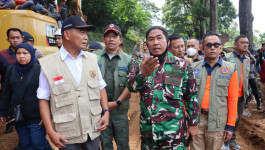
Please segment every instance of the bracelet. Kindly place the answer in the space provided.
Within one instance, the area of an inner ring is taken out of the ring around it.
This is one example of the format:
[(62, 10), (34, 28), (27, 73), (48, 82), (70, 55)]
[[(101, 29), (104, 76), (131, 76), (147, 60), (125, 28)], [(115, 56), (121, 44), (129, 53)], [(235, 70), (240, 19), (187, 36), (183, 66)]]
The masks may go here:
[(107, 109), (104, 109), (103, 111), (104, 113), (111, 110)]

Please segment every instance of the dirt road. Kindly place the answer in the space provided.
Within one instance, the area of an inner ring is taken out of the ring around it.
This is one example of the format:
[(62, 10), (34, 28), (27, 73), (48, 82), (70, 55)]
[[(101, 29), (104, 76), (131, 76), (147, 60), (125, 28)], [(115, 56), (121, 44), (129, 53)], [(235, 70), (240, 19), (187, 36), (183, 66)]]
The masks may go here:
[[(249, 108), (245, 110), (245, 115), (244, 115), (239, 127), (237, 141), (242, 148), (242, 150), (265, 150), (265, 140), (264, 142), (265, 136), (265, 114), (261, 113), (260, 112), (256, 110), (256, 106), (253, 100), (249, 105)], [(130, 146), (131, 150), (140, 150), (140, 146), (141, 140), (140, 142), (139, 125), (139, 117), (140, 113), (139, 106), (139, 95), (137, 94), (132, 94), (132, 97), (130, 102), (131, 106), (129, 113), (130, 119)], [(9, 134), (5, 134), (4, 132), (5, 128), (1, 123), (0, 128), (0, 150), (9, 150), (17, 144), (18, 139), (15, 130), (11, 133)]]

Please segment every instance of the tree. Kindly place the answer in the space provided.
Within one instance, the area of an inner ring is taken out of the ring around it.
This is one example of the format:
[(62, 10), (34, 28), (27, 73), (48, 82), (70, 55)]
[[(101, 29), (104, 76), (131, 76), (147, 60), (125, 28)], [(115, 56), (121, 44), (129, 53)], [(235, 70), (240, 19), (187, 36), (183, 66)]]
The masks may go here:
[(252, 0), (240, 0), (239, 3), (239, 20), (240, 30), (240, 34), (243, 34), (247, 36), (249, 41), (249, 47), (252, 48), (254, 47), (253, 42), (253, 22), (254, 18), (252, 14)]
[(210, 31), (217, 32), (218, 30), (218, 16), (217, 1), (219, 0), (210, 0)]
[[(193, 36), (201, 39), (203, 34), (210, 30), (209, 26), (210, 12), (210, 0), (166, 0), (165, 6), (163, 8), (163, 14), (162, 23), (166, 25), (170, 32), (174, 32), (178, 33), (187, 38)], [(236, 18), (236, 13), (235, 9), (230, 1), (231, 0), (218, 0), (218, 27), (220, 29), (229, 27), (234, 18)]]
[(158, 8), (152, 3), (146, 0), (102, 0), (98, 1), (92, 0), (86, 1), (88, 0), (82, 0), (82, 8), (83, 14), (88, 16), (88, 20), (87, 23), (90, 24), (96, 25), (100, 30), (103, 30), (106, 25), (112, 23), (119, 25), (121, 29), (123, 34), (126, 34), (131, 27), (135, 28), (142, 33), (145, 33), (141, 31), (144, 31), (151, 26), (153, 16), (152, 16), (150, 12), (157, 11), (158, 11)]

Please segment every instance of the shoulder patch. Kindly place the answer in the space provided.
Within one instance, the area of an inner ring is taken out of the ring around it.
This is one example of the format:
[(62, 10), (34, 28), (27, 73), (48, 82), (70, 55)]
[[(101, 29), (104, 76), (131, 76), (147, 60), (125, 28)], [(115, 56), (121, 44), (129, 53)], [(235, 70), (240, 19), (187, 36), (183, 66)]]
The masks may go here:
[(246, 64), (250, 64), (250, 62), (247, 58), (246, 60)]
[(224, 74), (228, 74), (229, 73), (229, 69), (225, 67), (221, 68), (221, 73)]
[(194, 74), (198, 74), (200, 71), (201, 70), (197, 67), (193, 70)]

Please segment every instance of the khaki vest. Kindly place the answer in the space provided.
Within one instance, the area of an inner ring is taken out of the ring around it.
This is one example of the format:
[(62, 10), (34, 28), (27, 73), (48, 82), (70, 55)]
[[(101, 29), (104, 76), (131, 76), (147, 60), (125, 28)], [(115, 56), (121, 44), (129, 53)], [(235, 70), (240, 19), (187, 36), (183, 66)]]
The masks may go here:
[[(127, 77), (132, 67), (132, 57), (128, 55), (125, 53), (120, 53), (118, 50), (118, 56), (119, 54), (120, 58), (118, 61), (117, 66), (114, 72), (114, 88), (115, 86), (113, 100), (111, 101), (116, 101), (123, 91), (126, 86)], [(102, 54), (106, 53), (106, 50), (101, 50), (99, 51), (94, 51), (93, 53), (97, 54), (98, 58), (98, 62), (102, 76), (104, 77), (106, 68), (105, 57), (109, 57)], [(120, 106), (119, 106), (111, 112), (112, 115), (119, 114), (126, 114), (127, 112), (130, 107), (129, 103), (130, 95), (126, 100), (122, 102)]]
[[(51, 110), (55, 127), (56, 132), (60, 133), (64, 138), (68, 140), (68, 144), (78, 143), (82, 143), (86, 142), (88, 138), (88, 133), (92, 140), (99, 136), (100, 132), (96, 130), (97, 128), (97, 124), (101, 117), (102, 109), (100, 103), (100, 98), (99, 81), (97, 59), (94, 54), (85, 53), (86, 56), (82, 56), (82, 75), (80, 85), (77, 84), (75, 80), (67, 66), (62, 59), (59, 52), (55, 52), (39, 60), (42, 70), (46, 76), (48, 80), (51, 90)], [(56, 78), (61, 76), (63, 77), (63, 82), (59, 84), (55, 82)]]
[[(243, 87), (244, 99), (245, 101), (249, 94), (248, 91), (248, 81), (250, 69), (250, 61), (249, 57), (245, 56), (247, 58), (243, 60), (243, 75), (244, 73), (243, 80)], [(225, 56), (227, 60), (228, 61), (236, 64), (236, 66), (238, 74), (238, 79), (239, 85), (240, 87), (241, 79), (241, 62), (238, 58), (233, 55), (233, 53), (229, 53), (225, 55)]]
[[(220, 131), (224, 130), (225, 127), (227, 122), (228, 109), (227, 100), (228, 92), (228, 88), (232, 74), (233, 74), (235, 69), (235, 65), (234, 64), (229, 62), (223, 61), (222, 66), (218, 65), (216, 67), (212, 72), (211, 75), (211, 80), (210, 93), (209, 104), (208, 125), (208, 131)], [(196, 79), (196, 84), (198, 92), (198, 99), (201, 110), (201, 106), (203, 98), (206, 85), (207, 77), (208, 75), (205, 67), (201, 67), (204, 60), (201, 60), (201, 61), (193, 63), (192, 66)], [(222, 73), (222, 68), (226, 68), (230, 71), (227, 73)]]

